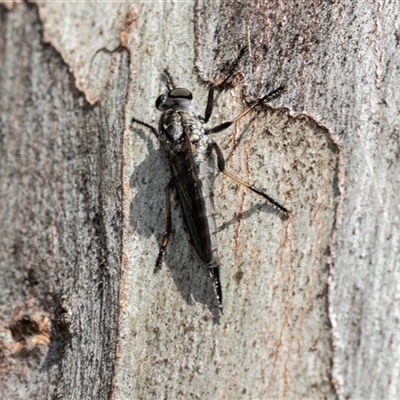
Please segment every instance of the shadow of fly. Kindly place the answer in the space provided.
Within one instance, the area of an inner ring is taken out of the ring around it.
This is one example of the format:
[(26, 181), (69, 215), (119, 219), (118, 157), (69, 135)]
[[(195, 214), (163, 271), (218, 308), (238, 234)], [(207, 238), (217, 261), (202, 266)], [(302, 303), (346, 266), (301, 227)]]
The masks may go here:
[(284, 206), (260, 189), (249, 184), (225, 170), (225, 161), (221, 149), (210, 135), (221, 132), (237, 122), (256, 107), (277, 97), (287, 89), (284, 85), (255, 101), (235, 119), (209, 128), (208, 123), (212, 114), (214, 99), (214, 89), (226, 83), (236, 69), (246, 50), (242, 48), (237, 57), (231, 64), (225, 73), (209, 87), (208, 98), (204, 117), (197, 114), (191, 107), (193, 95), (188, 89), (179, 87), (167, 68), (163, 71), (162, 80), (168, 90), (156, 99), (156, 108), (162, 112), (158, 129), (134, 117), (131, 121), (137, 123), (151, 130), (158, 140), (168, 156), (172, 177), (166, 188), (166, 231), (164, 235), (156, 262), (156, 271), (161, 267), (165, 251), (171, 232), (171, 189), (176, 189), (188, 231), (196, 251), (201, 260), (207, 264), (213, 281), (217, 303), (222, 313), (222, 292), (220, 280), (220, 263), (217, 250), (215, 210), (212, 192), (208, 177), (208, 159), (212, 151), (216, 152), (218, 168), (220, 172), (259, 195), (285, 213), (290, 213)]

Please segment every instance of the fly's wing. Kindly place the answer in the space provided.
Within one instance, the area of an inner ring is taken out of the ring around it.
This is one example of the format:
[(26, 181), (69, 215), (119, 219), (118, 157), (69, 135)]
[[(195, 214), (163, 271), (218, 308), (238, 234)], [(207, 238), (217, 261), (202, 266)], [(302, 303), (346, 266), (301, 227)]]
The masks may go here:
[(170, 161), (171, 170), (186, 224), (194, 246), (200, 258), (207, 263), (211, 261), (212, 257), (211, 241), (206, 209), (201, 189), (202, 185), (197, 173), (189, 140), (185, 134), (186, 152), (179, 153), (173, 158)]

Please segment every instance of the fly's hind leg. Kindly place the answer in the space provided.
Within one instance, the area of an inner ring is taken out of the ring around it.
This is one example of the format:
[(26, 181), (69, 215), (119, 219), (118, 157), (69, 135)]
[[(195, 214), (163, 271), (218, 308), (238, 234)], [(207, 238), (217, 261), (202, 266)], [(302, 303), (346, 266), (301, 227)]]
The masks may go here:
[(168, 243), (171, 231), (172, 226), (171, 221), (171, 190), (174, 185), (174, 181), (172, 178), (166, 188), (166, 215), (167, 213), (166, 230), (163, 239), (161, 243), (159, 253), (157, 258), (155, 267), (155, 271), (158, 271), (161, 267), (164, 256), (165, 250)]
[(288, 214), (291, 212), (287, 209), (280, 203), (271, 197), (266, 193), (262, 190), (248, 183), (237, 177), (225, 170), (225, 160), (222, 151), (215, 141), (210, 144), (211, 150), (214, 149), (217, 155), (217, 159), (218, 169), (223, 173), (238, 183), (244, 186), (254, 192), (263, 197), (267, 200), (272, 204), (284, 212)]

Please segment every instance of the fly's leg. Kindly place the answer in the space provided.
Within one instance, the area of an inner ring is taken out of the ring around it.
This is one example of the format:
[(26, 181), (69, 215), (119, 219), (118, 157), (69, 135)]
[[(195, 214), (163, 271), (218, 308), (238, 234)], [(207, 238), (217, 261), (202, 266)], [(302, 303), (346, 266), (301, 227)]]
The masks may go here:
[(212, 113), (214, 100), (214, 89), (219, 86), (225, 83), (231, 76), (237, 67), (239, 63), (247, 49), (247, 47), (245, 46), (241, 48), (241, 49), (238, 55), (228, 68), (227, 72), (218, 79), (210, 86), (208, 96), (205, 114), (205, 124), (209, 121)]
[(284, 206), (264, 192), (264, 191), (246, 182), (230, 173), (225, 170), (225, 160), (222, 151), (216, 142), (212, 142), (210, 146), (211, 146), (211, 150), (214, 149), (217, 155), (217, 159), (218, 169), (223, 173), (238, 183), (244, 186), (254, 192), (263, 197), (267, 200), (272, 204), (284, 212), (290, 214), (289, 210), (284, 207)]
[[(167, 216), (166, 231), (163, 238), (160, 248), (155, 267), (155, 271), (160, 270), (166, 247), (168, 243), (171, 231), (171, 202), (170, 200), (171, 190), (174, 185), (174, 181), (172, 179), (166, 187), (166, 208)], [(159, 133), (157, 129), (150, 125), (142, 121), (132, 117), (131, 121), (139, 124), (151, 130), (159, 140)]]
[(165, 68), (163, 72), (164, 72), (162, 81), (166, 86), (169, 91), (173, 90), (172, 89), (177, 87), (177, 83), (176, 81), (171, 74), (168, 67), (166, 68)]
[(159, 134), (157, 129), (150, 125), (146, 123), (135, 118), (131, 118), (133, 119), (131, 121), (139, 124), (151, 130), (155, 136), (159, 139)]
[(158, 256), (156, 262), (155, 269), (156, 271), (160, 269), (163, 260), (166, 247), (168, 243), (171, 231), (172, 226), (171, 221), (171, 200), (170, 202), (171, 194), (171, 190), (174, 185), (174, 180), (172, 179), (169, 183), (166, 188), (166, 211), (167, 215), (166, 230), (162, 241), (161, 244)]
[(210, 274), (213, 280), (216, 295), (218, 306), (222, 314), (223, 307), (222, 304), (222, 292), (220, 280), (220, 270), (219, 266), (210, 266), (209, 268)]
[(288, 90), (286, 86), (281, 86), (257, 100), (249, 107), (236, 117), (230, 121), (225, 122), (212, 128), (208, 133), (216, 133), (221, 132), (240, 120), (250, 112), (256, 107), (264, 102), (267, 102), (281, 95), (284, 91)]

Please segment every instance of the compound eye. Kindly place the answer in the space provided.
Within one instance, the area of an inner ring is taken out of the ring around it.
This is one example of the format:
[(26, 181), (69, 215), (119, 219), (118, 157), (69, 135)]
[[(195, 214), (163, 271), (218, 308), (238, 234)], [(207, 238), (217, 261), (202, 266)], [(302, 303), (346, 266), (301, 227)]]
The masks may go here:
[(192, 100), (193, 97), (191, 92), (188, 90), (184, 88), (175, 88), (168, 93), (168, 97), (172, 99), (179, 98), (181, 99)]
[(159, 96), (156, 101), (155, 105), (157, 109), (161, 111), (162, 110), (161, 105), (165, 102), (166, 94), (163, 94)]

